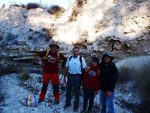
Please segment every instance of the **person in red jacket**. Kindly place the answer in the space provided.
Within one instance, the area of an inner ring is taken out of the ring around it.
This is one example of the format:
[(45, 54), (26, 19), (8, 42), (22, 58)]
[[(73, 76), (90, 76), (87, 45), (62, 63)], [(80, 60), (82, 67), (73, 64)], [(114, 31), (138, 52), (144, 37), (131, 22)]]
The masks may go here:
[[(99, 62), (99, 58), (95, 56), (92, 59), (91, 67), (90, 67), (87, 69), (86, 69), (84, 77), (82, 81), (82, 86), (84, 93), (84, 98), (83, 107), (83, 111), (80, 113), (90, 113), (92, 109), (94, 102), (94, 97), (98, 92), (100, 84), (100, 77)], [(89, 104), (88, 111), (86, 111), (86, 107), (87, 107), (88, 100), (89, 100)]]

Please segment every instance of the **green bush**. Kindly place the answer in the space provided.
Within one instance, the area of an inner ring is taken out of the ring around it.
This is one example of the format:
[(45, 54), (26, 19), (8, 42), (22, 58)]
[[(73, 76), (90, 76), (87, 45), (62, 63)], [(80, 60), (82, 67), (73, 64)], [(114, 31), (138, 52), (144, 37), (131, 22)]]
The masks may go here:
[(28, 72), (26, 72), (22, 74), (20, 78), (22, 80), (28, 80), (30, 77)]

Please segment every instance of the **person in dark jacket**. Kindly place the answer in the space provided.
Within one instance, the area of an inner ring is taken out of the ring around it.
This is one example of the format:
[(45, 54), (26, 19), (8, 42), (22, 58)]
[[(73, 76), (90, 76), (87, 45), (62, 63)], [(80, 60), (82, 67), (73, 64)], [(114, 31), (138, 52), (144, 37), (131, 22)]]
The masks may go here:
[(114, 57), (111, 52), (105, 52), (103, 56), (102, 57), (102, 61), (99, 65), (101, 78), (100, 79), (100, 96), (101, 108), (102, 106), (101, 111), (101, 113), (106, 113), (106, 106), (108, 109), (108, 113), (114, 113), (114, 111), (115, 113), (113, 104), (114, 90), (115, 86), (117, 82), (119, 76), (118, 74), (118, 70), (114, 63), (111, 61), (115, 58)]
[[(82, 88), (84, 92), (84, 96), (83, 107), (83, 111), (80, 113), (91, 113), (94, 102), (94, 98), (95, 96), (98, 92), (100, 84), (100, 77), (99, 62), (99, 58), (95, 56), (92, 59), (91, 67), (87, 68), (84, 75), (82, 82)], [(87, 103), (88, 105), (88, 99), (89, 101), (88, 111), (86, 111)]]

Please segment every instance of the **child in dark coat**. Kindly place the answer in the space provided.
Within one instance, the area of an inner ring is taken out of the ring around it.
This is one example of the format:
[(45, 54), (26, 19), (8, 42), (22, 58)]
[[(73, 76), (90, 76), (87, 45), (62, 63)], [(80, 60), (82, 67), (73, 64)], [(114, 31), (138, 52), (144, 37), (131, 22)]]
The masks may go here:
[[(82, 81), (82, 86), (84, 93), (84, 98), (83, 107), (83, 111), (80, 113), (89, 113), (93, 110), (92, 109), (94, 102), (94, 97), (98, 92), (100, 84), (100, 77), (99, 62), (99, 58), (95, 56), (92, 59), (91, 67), (90, 67), (87, 69), (86, 69), (84, 77)], [(86, 106), (87, 108), (88, 99), (89, 101), (88, 111), (86, 111)]]

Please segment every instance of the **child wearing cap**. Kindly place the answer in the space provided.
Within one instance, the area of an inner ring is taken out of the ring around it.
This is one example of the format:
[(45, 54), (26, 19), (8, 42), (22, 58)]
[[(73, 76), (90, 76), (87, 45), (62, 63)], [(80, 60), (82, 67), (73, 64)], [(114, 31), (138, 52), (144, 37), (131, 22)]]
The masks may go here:
[[(84, 92), (84, 98), (83, 107), (83, 111), (80, 113), (89, 113), (93, 110), (92, 109), (94, 102), (94, 97), (98, 92), (100, 84), (100, 77), (99, 62), (99, 58), (95, 56), (92, 59), (91, 67), (90, 67), (87, 69), (86, 69), (84, 77), (82, 81), (82, 88)], [(87, 108), (88, 99), (89, 101), (88, 111), (86, 111), (86, 106)]]

